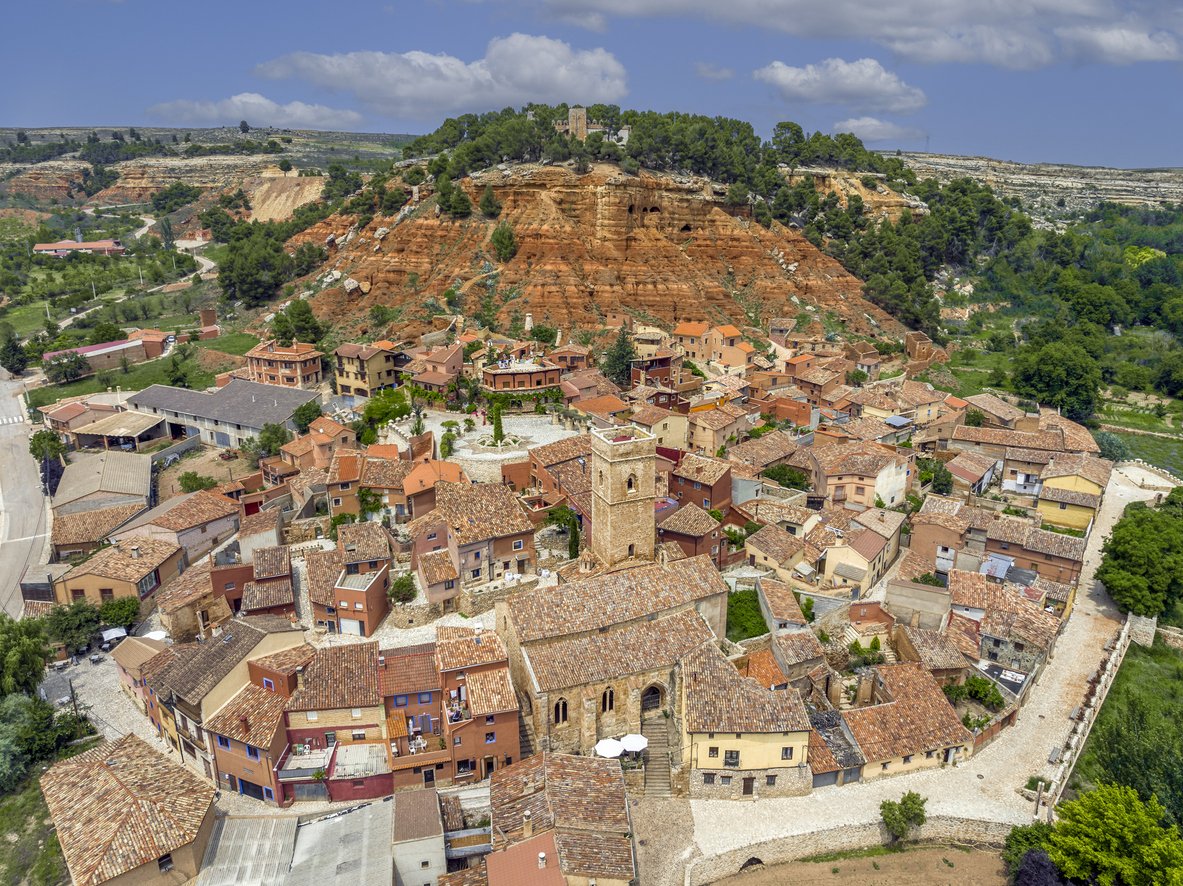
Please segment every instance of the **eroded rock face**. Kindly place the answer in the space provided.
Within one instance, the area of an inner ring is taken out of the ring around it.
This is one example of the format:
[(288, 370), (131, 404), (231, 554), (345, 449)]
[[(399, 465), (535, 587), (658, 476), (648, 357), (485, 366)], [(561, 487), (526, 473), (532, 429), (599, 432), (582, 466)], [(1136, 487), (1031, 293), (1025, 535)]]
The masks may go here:
[(1001, 197), (1018, 196), (1026, 210), (1034, 215), (1047, 215), (1090, 208), (1101, 201), (1153, 207), (1183, 200), (1183, 169), (1128, 170), (1098, 167), (1083, 167), (1054, 164), (1024, 164), (987, 158), (915, 153), (904, 153), (901, 158), (922, 178), (935, 178), (942, 183), (961, 177), (971, 177), (988, 185)]
[(318, 298), (318, 313), (336, 318), (361, 316), (375, 303), (402, 308), (408, 318), (430, 297), (442, 302), (446, 289), (459, 287), (467, 315), (478, 311), (491, 271), (497, 274), (499, 316), (504, 320), (512, 310), (532, 314), (535, 321), (566, 327), (601, 327), (607, 314), (624, 309), (668, 323), (689, 320), (744, 323), (800, 312), (795, 303), (816, 306), (855, 333), (899, 332), (899, 324), (861, 296), (861, 282), (795, 232), (776, 224), (770, 231), (725, 209), (720, 188), (701, 178), (650, 175), (628, 176), (607, 165), (582, 176), (562, 167), (525, 166), (479, 174), (460, 182), (475, 204), (488, 183), (504, 209), (501, 218), (512, 225), (518, 249), (511, 261), (499, 265), (488, 240), (497, 222), (478, 217), (460, 221), (435, 216), (432, 200), (399, 223), (392, 218), (374, 219), (373, 229), (390, 228), (376, 248), (370, 235), (348, 244), (341, 237), (353, 219), (332, 217), (292, 239), (290, 249), (305, 241), (320, 245), (333, 233), (339, 245), (327, 264), (371, 288), (366, 300), (346, 298), (340, 289), (327, 291)]

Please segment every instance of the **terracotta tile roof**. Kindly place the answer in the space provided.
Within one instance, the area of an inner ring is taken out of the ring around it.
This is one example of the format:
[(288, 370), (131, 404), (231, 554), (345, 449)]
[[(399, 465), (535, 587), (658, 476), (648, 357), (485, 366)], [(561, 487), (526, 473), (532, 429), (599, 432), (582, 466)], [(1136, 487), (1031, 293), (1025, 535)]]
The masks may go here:
[(669, 410), (661, 407), (650, 405), (646, 405), (633, 412), (630, 420), (637, 424), (647, 427), (652, 427), (658, 423), (669, 418), (673, 413)]
[(1063, 436), (1065, 450), (1090, 454), (1096, 454), (1100, 452), (1100, 448), (1088, 429), (1077, 423), (1057, 414), (1053, 411), (1044, 411), (1040, 416), (1039, 425), (1040, 431), (1059, 431)]
[(348, 433), (350, 429), (327, 416), (322, 415), (311, 422), (309, 426), (310, 431), (317, 433), (324, 434), (330, 437), (334, 437)]
[(1058, 453), (1046, 450), (1007, 446), (1004, 456), (1005, 461), (1047, 465)]
[(70, 759), (58, 762), (41, 777), (40, 783), (73, 882), (79, 886), (97, 886), (195, 842), (213, 803), (214, 787), (177, 763), (172, 762), (133, 734), (113, 742), (105, 742)]
[(341, 525), (338, 529), (338, 547), (345, 563), (355, 563), (379, 560), (388, 560), (391, 556), (390, 536), (380, 523), (369, 521), (358, 523)]
[(970, 406), (989, 416), (993, 417), (1004, 423), (1013, 423), (1025, 417), (1026, 412), (994, 395), (989, 393), (981, 393), (965, 398), (966, 403)]
[(551, 588), (529, 590), (512, 596), (507, 602), (520, 642), (527, 643), (536, 640), (589, 631), (694, 603), (704, 598), (726, 593), (728, 588), (708, 555), (703, 554), (665, 565), (655, 564), (635, 567), (559, 585)]
[(607, 394), (588, 399), (576, 401), (572, 407), (581, 412), (604, 416), (613, 415), (627, 410), (630, 406), (617, 395)]
[(504, 643), (497, 632), (459, 626), (442, 626), (437, 629), (436, 644), (436, 653), (437, 665), (441, 671), (462, 670), (479, 666), (508, 660), (508, 654)]
[(237, 515), (240, 509), (238, 503), (232, 499), (211, 491), (202, 490), (171, 499), (138, 517), (123, 529), (129, 529), (147, 525), (152, 525), (175, 532), (179, 532)]
[(293, 586), (289, 576), (264, 582), (249, 581), (244, 584), (241, 604), (244, 611), (248, 612), (280, 606), (294, 604)]
[(1024, 545), (1027, 550), (1076, 562), (1083, 562), (1087, 543), (1086, 539), (1067, 535), (1037, 528), (1033, 528), (1029, 533)]
[(780, 622), (787, 622), (798, 625), (805, 625), (807, 622), (796, 596), (789, 585), (781, 581), (762, 577), (758, 582), (758, 594), (762, 597), (773, 620)]
[(992, 468), (997, 464), (996, 459), (968, 451), (964, 451), (957, 454), (953, 459), (946, 463), (947, 469), (955, 476), (972, 483), (977, 483)]
[(670, 668), (693, 648), (713, 640), (713, 633), (700, 615), (692, 608), (652, 621), (640, 621), (612, 627), (603, 632), (563, 637), (531, 644), (522, 650), (539, 691), (552, 692), (589, 683), (599, 683), (626, 675)]
[(361, 479), (362, 468), (366, 457), (359, 452), (349, 451), (340, 451), (333, 454), (328, 473), (328, 482), (335, 484), (357, 482)]
[(1081, 454), (1057, 454), (1039, 475), (1042, 480), (1071, 476), (1079, 476), (1099, 486), (1103, 489), (1107, 486), (1112, 473), (1114, 462)]
[(454, 580), (459, 577), (456, 567), (453, 563), (450, 552), (446, 549), (424, 553), (419, 555), (417, 561), (425, 585), (432, 586), (450, 580)]
[(64, 575), (63, 580), (70, 580), (86, 575), (95, 575), (134, 583), (151, 573), (180, 551), (180, 547), (172, 542), (161, 539), (138, 537), (130, 539), (100, 550)]
[(517, 710), (518, 704), (510, 676), (508, 666), (466, 674), (466, 681), (469, 703), (472, 715), (476, 717)]
[(117, 529), (137, 515), (145, 510), (145, 505), (138, 502), (100, 509), (71, 513), (54, 513), (51, 541), (55, 546), (76, 545), (101, 542)]
[(757, 438), (748, 440), (731, 447), (727, 454), (727, 460), (748, 464), (762, 469), (789, 458), (799, 447), (790, 435), (782, 431), (775, 431)]
[(802, 553), (805, 547), (805, 542), (799, 537), (789, 533), (775, 524), (767, 524), (747, 538), (746, 544), (770, 557), (779, 565), (785, 564)]
[(1059, 488), (1043, 485), (1039, 495), (1040, 500), (1075, 505), (1097, 510), (1101, 502), (1101, 496), (1079, 491)]
[(591, 436), (587, 434), (581, 434), (529, 449), (530, 460), (544, 467), (549, 467), (558, 463), (570, 461), (579, 457), (589, 457), (591, 453)]
[(1032, 521), (1026, 518), (1006, 516), (998, 516), (988, 525), (986, 533), (988, 539), (1013, 544), (1023, 545), (1034, 525)]
[(278, 527), (281, 517), (279, 510), (262, 510), (241, 518), (238, 534), (240, 538), (248, 537), (262, 532), (274, 530)]
[(907, 755), (972, 744), (973, 736), (961, 723), (952, 707), (930, 673), (918, 662), (875, 667), (875, 673), (892, 700), (881, 704), (847, 710), (844, 714), (847, 723), (867, 761), (873, 763), (889, 760)]
[(818, 447), (814, 447), (814, 453), (827, 476), (843, 475), (876, 476), (885, 468), (900, 458), (892, 451), (882, 446), (872, 443), (851, 443)]
[(736, 423), (740, 417), (720, 407), (714, 409), (690, 413), (689, 418), (690, 423), (714, 431), (719, 431)]
[(412, 536), (418, 536), (428, 527), (446, 523), (461, 546), (490, 539), (530, 532), (533, 527), (517, 496), (510, 487), (499, 484), (462, 484), (442, 482), (436, 483), (436, 507), (434, 511), (413, 521), (409, 526)]
[(286, 697), (253, 684), (247, 684), (206, 722), (205, 728), (212, 733), (262, 749), (269, 748), (277, 730), (284, 719)]
[(749, 654), (745, 665), (738, 670), (743, 676), (753, 679), (760, 685), (766, 688), (778, 687), (787, 684), (788, 680), (776, 660), (771, 648), (766, 648)]
[(822, 735), (816, 730), (811, 730), (809, 739), (808, 760), (811, 772), (815, 775), (836, 772), (841, 768)]
[(905, 380), (901, 384), (897, 395), (902, 405), (912, 408), (921, 405), (942, 402), (946, 396), (946, 392), (935, 390), (931, 384), (919, 382), (912, 380)]
[(713, 485), (726, 476), (731, 467), (729, 463), (724, 460), (690, 453), (686, 455), (672, 472), (674, 476), (703, 483), (709, 485)]
[(718, 528), (720, 524), (715, 518), (699, 506), (692, 502), (688, 502), (659, 524), (659, 529), (667, 532), (696, 537), (701, 537)]
[(131, 671), (137, 670), (145, 663), (167, 648), (167, 644), (161, 641), (137, 636), (128, 636), (112, 650), (111, 657), (125, 670)]
[(1031, 587), (1040, 592), (1046, 600), (1064, 603), (1066, 603), (1070, 597), (1072, 592), (1072, 585), (1053, 581), (1038, 576)]
[(289, 676), (295, 673), (298, 668), (307, 665), (315, 655), (316, 649), (306, 643), (250, 660), (258, 666), (275, 673)]
[[(589, 756), (571, 756), (544, 752), (495, 771), (491, 779), (490, 794), (493, 830), (507, 835), (511, 845), (521, 842), (523, 812), (530, 809), (534, 834), (554, 832), (561, 867), (565, 875), (629, 881), (635, 878), (623, 773), (618, 761)], [(530, 862), (537, 871), (537, 852), (531, 848)]]
[(380, 650), (380, 656), (385, 662), (379, 666), (380, 687), (382, 696), (386, 698), (396, 695), (440, 690), (442, 683), (435, 656), (436, 652), (435, 644), (427, 643), (414, 646)]
[(305, 558), (310, 600), (323, 606), (337, 606), (334, 591), (336, 581), (344, 567), (344, 557), (336, 548), (326, 551), (322, 550), (310, 551)]
[(253, 576), (256, 581), (283, 576), (290, 575), (291, 571), (290, 551), (288, 546), (280, 546), (258, 548), (253, 551)]
[(411, 462), (405, 460), (371, 456), (367, 455), (361, 462), (361, 475), (358, 482), (361, 487), (376, 489), (398, 490), (404, 487), (407, 478), (415, 467)]
[(884, 537), (870, 530), (864, 530), (851, 535), (846, 536), (846, 540), (852, 549), (870, 563), (885, 549), (887, 542)]
[(852, 522), (872, 531), (886, 539), (891, 539), (899, 532), (906, 519), (905, 515), (899, 512), (878, 508), (871, 508), (856, 515)]
[(1054, 432), (1048, 431), (1028, 432), (1005, 429), (982, 427), (971, 427), (960, 425), (953, 429), (952, 440), (1007, 447), (1013, 447), (1051, 451), (1064, 451), (1064, 442), (1062, 433), (1058, 430)]
[(438, 481), (445, 481), (453, 483), (468, 483), (468, 478), (461, 466), (452, 462), (434, 460), (416, 464), (405, 476), (402, 482), (404, 493), (408, 496), (415, 495), (433, 487)]
[(1050, 649), (1056, 637), (1060, 624), (1059, 619), (1055, 616), (1045, 612), (1036, 604), (1024, 599), (1029, 605), (1020, 611), (989, 610), (984, 614), (979, 630), (981, 635), (1005, 639), (1017, 640), (1045, 651)]
[(655, 547), (655, 554), (659, 556), (664, 553), (667, 562), (672, 562), (677, 560), (684, 559), (686, 555), (682, 547), (677, 542), (671, 541), (659, 542)]
[(486, 867), (486, 860), (482, 857), (479, 866), (475, 867), (464, 868), (458, 871), (440, 875), (437, 881), (438, 886), (489, 886), (489, 882)]
[(378, 662), (378, 644), (373, 641), (319, 649), (303, 672), (302, 684), (293, 694), (287, 704), (287, 711), (330, 710), (360, 707), (376, 707), (382, 704)]
[(777, 661), (785, 667), (790, 667), (818, 660), (824, 659), (824, 651), (820, 642), (811, 630), (802, 631), (784, 632), (774, 634), (772, 642), (777, 654)]
[(671, 334), (674, 336), (681, 336), (697, 338), (701, 338), (710, 328), (708, 323), (700, 321), (683, 321), (676, 325)]
[(809, 730), (809, 723), (806, 710), (796, 689), (768, 690), (755, 681), (740, 674), (714, 643), (707, 643), (684, 657), (681, 666), (685, 687), (685, 727), (689, 733), (779, 733)]
[(767, 498), (760, 498), (747, 501), (736, 506), (742, 511), (751, 516), (754, 521), (761, 523), (786, 523), (796, 526), (803, 526), (819, 514), (802, 506), (789, 504), (777, 499)]
[(930, 670), (940, 670), (959, 669), (967, 666), (967, 662), (955, 643), (941, 632), (905, 625), (901, 629), (919, 656), (921, 664)]
[[(170, 692), (189, 704), (198, 705), (238, 664), (247, 659), (266, 635), (271, 632), (269, 623), (255, 618), (237, 618), (225, 624), (218, 635), (196, 645), (191, 652), (178, 657), (166, 668), (157, 673), (158, 694), (163, 695)], [(284, 621), (286, 629), (298, 634), (300, 629)]]

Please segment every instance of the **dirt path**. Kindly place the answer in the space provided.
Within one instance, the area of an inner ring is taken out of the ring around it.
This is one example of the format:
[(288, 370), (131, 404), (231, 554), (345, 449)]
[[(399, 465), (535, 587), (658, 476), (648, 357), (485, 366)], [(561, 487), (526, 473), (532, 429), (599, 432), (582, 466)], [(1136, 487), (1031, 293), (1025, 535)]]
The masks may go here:
[(826, 862), (798, 862), (766, 868), (759, 867), (718, 882), (715, 886), (781, 886), (792, 883), (796, 886), (839, 886), (844, 883), (862, 886), (963, 886), (968, 883), (977, 886), (1002, 886), (1008, 881), (998, 853), (985, 850), (966, 850), (949, 847), (932, 847), (911, 850), (903, 853), (856, 859), (849, 859)]

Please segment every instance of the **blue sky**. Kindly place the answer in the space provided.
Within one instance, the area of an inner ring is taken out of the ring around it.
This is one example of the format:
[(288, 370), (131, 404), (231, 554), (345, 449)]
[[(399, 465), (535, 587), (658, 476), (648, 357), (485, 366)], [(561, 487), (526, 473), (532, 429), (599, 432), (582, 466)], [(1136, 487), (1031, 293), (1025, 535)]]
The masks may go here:
[(0, 57), (0, 125), (213, 125), (228, 123), (389, 132), (427, 132), (446, 116), (533, 102), (613, 102), (627, 108), (688, 111), (749, 119), (766, 136), (778, 120), (796, 120), (808, 130), (853, 130), (874, 147), (918, 149), (1019, 160), (1133, 167), (1183, 165), (1183, 5), (1171, 0), (721, 0), (428, 0), (421, 2), (210, 0), (195, 4), (140, 0), (43, 0), (6, 9), (6, 50)]

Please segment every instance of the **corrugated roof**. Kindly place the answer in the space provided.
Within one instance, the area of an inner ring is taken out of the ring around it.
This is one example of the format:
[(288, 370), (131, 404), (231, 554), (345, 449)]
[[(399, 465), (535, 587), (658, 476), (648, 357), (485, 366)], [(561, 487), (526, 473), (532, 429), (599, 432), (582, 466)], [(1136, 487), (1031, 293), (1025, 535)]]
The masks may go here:
[(139, 496), (147, 500), (151, 490), (151, 460), (149, 456), (119, 451), (107, 451), (100, 454), (78, 457), (66, 466), (52, 503), (55, 509), (89, 495), (100, 492)]
[(316, 392), (281, 386), (264, 384), (236, 378), (226, 385), (210, 393), (162, 385), (153, 385), (131, 396), (128, 402), (138, 410), (150, 412), (154, 409), (162, 413), (169, 412), (209, 419), (226, 424), (238, 424), (253, 430), (260, 430), (267, 423), (285, 424), (298, 407), (320, 397)]

